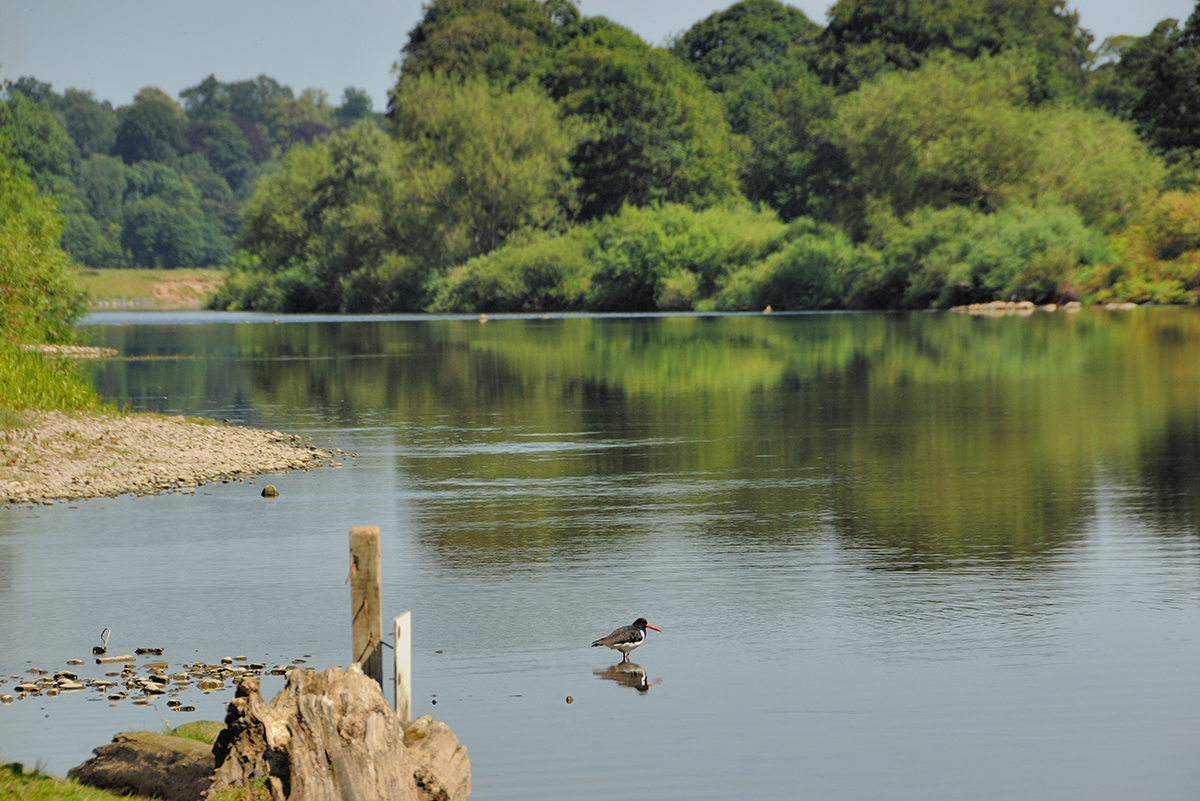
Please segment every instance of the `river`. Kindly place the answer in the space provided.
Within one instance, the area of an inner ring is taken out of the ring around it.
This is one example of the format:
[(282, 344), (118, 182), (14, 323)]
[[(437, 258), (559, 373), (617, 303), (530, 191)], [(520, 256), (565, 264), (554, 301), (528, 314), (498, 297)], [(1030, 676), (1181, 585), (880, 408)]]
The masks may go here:
[[(943, 313), (511, 318), (283, 317), (205, 313), (96, 314), (86, 322), (94, 340), (127, 356), (92, 368), (102, 394), (135, 410), (197, 415), (297, 433), (345, 453), (341, 466), (203, 487), (190, 494), (91, 500), (0, 512), (0, 676), (88, 658), (102, 628), (112, 628), (111, 653), (158, 646), (172, 665), (231, 657), (320, 668), (349, 662), (348, 528), (376, 524), (382, 532), (385, 616), (414, 612), (414, 712), (446, 721), (469, 750), (477, 799), (1195, 799), (1200, 777), (1200, 316), (1193, 309), (1137, 309), (983, 319)], [(219, 717), (232, 692), (186, 692), (192, 713), (87, 695), (28, 698), (0, 708), (0, 760), (39, 764), (60, 775), (117, 732)], [(640, 616), (659, 628), (623, 667), (618, 653), (589, 643)], [(260, 497), (268, 480), (280, 497)], [(264, 681), (267, 698), (283, 680)]]

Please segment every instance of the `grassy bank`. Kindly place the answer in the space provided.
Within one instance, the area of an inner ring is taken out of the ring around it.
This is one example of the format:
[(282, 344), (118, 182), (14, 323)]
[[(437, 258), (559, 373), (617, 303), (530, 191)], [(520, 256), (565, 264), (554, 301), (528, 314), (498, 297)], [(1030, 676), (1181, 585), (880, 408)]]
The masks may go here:
[(195, 309), (203, 308), (209, 299), (224, 282), (225, 272), (219, 269), (193, 268), (168, 270), (107, 268), (79, 270), (78, 283), (89, 294), (91, 309), (134, 309), (157, 310)]
[(84, 786), (72, 780), (62, 780), (45, 774), (36, 769), (26, 771), (20, 763), (0, 764), (0, 801), (112, 801), (116, 799), (129, 799), (138, 797), (120, 795)]

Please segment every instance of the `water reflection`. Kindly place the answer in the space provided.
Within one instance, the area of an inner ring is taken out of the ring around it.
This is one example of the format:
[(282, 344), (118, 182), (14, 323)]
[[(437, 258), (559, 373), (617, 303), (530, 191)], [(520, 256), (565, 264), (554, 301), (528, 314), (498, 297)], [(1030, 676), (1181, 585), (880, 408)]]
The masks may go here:
[(845, 543), (889, 570), (922, 570), (981, 564), (1037, 568), (1078, 542), (1089, 515), (1098, 465), (1137, 462), (1151, 498), (1145, 511), (1172, 527), (1200, 519), (1191, 482), (1200, 472), (1200, 317), (1190, 310), (1144, 310), (1128, 313), (1041, 314), (1027, 319), (981, 319), (949, 315), (838, 315), (747, 317), (495, 319), (486, 326), (463, 320), (108, 327), (103, 343), (134, 355), (204, 354), (198, 360), (113, 362), (94, 368), (104, 394), (153, 410), (195, 411), (255, 424), (261, 409), (270, 408), (272, 428), (287, 414), (319, 414), (340, 426), (383, 425), (394, 441), (395, 469), (415, 507), (420, 538), (440, 557), (517, 571), (564, 553), (597, 552), (656, 528), (707, 541), (722, 537), (781, 545), (833, 527)]
[(646, 672), (638, 664), (631, 662), (621, 662), (604, 669), (598, 669), (593, 671), (595, 675), (603, 679), (614, 681), (623, 686), (634, 688), (641, 693), (646, 693), (653, 686), (662, 684), (663, 678), (658, 678), (652, 681), (648, 679)]

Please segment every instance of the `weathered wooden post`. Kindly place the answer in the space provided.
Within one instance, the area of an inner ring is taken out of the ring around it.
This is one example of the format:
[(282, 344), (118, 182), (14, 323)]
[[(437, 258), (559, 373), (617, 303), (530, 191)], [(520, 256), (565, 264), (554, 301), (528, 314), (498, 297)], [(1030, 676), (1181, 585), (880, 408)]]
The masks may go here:
[(411, 674), (411, 612), (406, 612), (393, 620), (395, 671), (395, 709), (400, 720), (407, 723), (411, 718), (411, 699), (412, 695)]
[(378, 526), (366, 526), (350, 528), (350, 575), (352, 606), (352, 633), (354, 661), (360, 665), (365, 675), (376, 680), (382, 688), (383, 684), (381, 585), (380, 581), (381, 563)]

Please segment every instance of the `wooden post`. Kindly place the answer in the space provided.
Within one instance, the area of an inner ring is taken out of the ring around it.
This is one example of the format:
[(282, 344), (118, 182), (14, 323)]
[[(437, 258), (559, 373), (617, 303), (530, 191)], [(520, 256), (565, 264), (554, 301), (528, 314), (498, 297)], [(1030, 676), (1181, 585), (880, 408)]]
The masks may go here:
[(394, 634), (395, 682), (395, 709), (400, 720), (407, 723), (411, 718), (411, 699), (412, 695), (411, 674), (411, 612), (406, 612), (393, 620)]
[(381, 587), (380, 583), (381, 563), (379, 540), (379, 530), (377, 526), (350, 528), (350, 574), (352, 609), (353, 660), (360, 665), (365, 675), (376, 680), (382, 686), (383, 681)]

